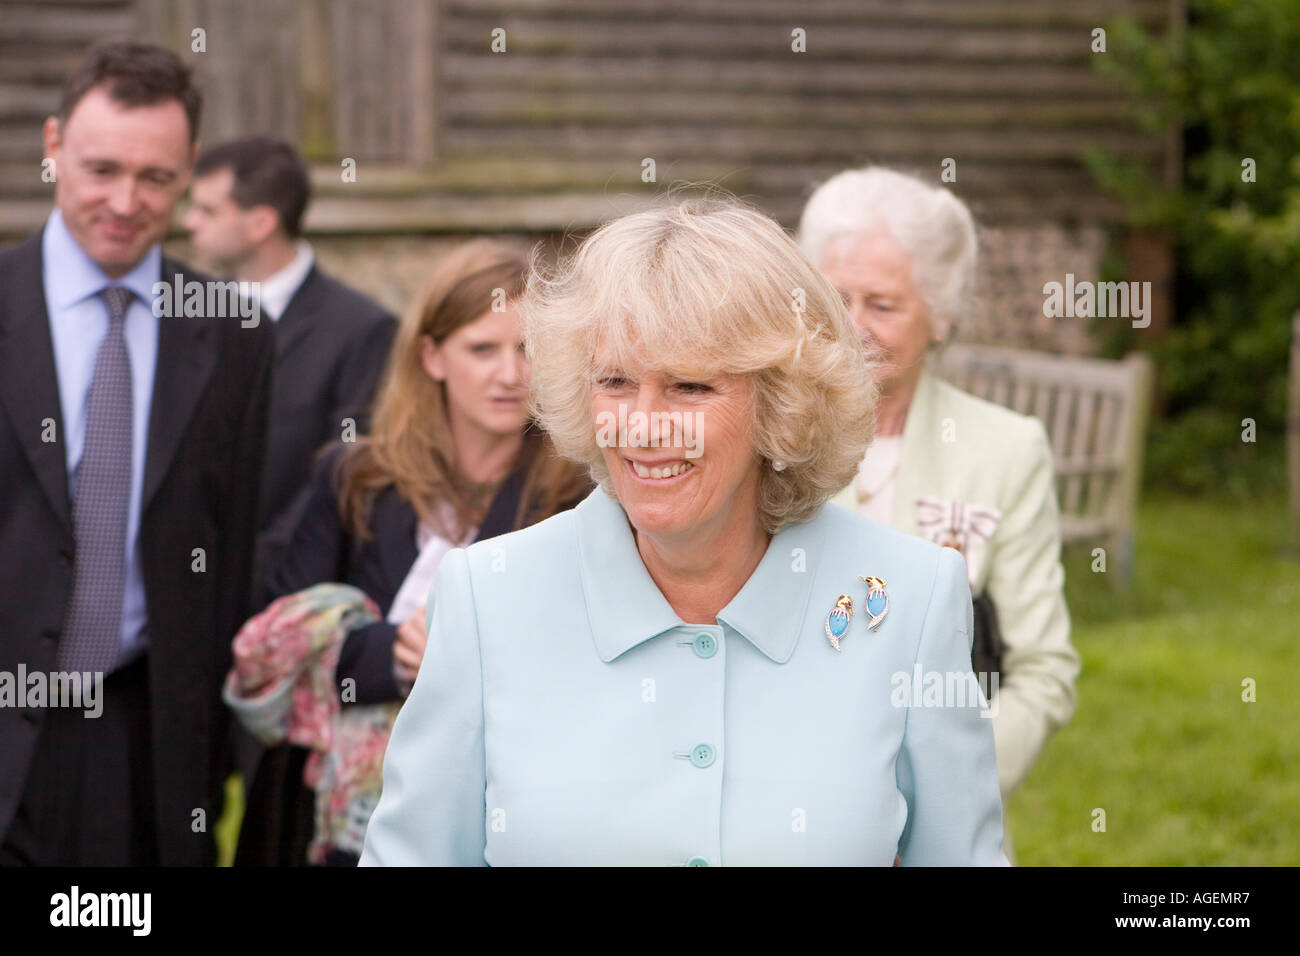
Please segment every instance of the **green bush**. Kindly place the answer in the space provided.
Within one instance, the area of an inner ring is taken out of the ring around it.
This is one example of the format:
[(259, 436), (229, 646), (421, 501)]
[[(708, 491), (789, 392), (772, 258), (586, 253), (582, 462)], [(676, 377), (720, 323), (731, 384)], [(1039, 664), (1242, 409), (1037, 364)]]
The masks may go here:
[[(1095, 57), (1099, 69), (1120, 79), (1131, 94), (1137, 120), (1152, 133), (1181, 127), (1185, 148), (1180, 187), (1165, 189), (1152, 169), (1093, 150), (1086, 157), (1098, 182), (1127, 201), (1129, 227), (1159, 230), (1173, 237), (1179, 269), (1175, 320), (1169, 334), (1149, 347), (1158, 368), (1162, 414), (1152, 425), (1147, 483), (1187, 491), (1223, 490), (1243, 494), (1279, 487), (1283, 479), (1290, 317), (1300, 306), (1300, 13), (1300, 0), (1191, 0), (1187, 27), (1168, 36), (1152, 35), (1127, 18), (1108, 25), (1108, 54)], [(1242, 442), (1243, 419), (1255, 420), (1256, 444)], [(1243, 163), (1253, 160), (1253, 183)]]

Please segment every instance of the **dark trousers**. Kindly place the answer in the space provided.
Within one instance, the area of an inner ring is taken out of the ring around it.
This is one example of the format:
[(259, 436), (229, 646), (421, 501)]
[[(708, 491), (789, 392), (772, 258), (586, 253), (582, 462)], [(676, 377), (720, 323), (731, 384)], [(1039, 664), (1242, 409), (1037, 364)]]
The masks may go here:
[(294, 867), (307, 865), (307, 853), (314, 831), (315, 793), (303, 783), (303, 769), (312, 751), (300, 746), (282, 744), (264, 750), (246, 790), (247, 801), (234, 860), (235, 866)]
[(149, 701), (148, 653), (104, 677), (103, 710), (98, 718), (88, 718), (82, 709), (52, 708), (47, 712), (16, 814), (0, 844), (0, 865), (157, 865)]

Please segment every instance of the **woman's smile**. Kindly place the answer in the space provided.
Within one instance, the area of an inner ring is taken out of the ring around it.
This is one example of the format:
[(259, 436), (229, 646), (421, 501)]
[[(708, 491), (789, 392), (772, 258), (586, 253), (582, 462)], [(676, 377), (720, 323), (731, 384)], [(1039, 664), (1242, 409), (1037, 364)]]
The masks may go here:
[(650, 464), (629, 459), (625, 459), (632, 476), (640, 483), (647, 484), (652, 483), (658, 485), (675, 484), (689, 476), (695, 470), (692, 462), (682, 460), (658, 462)]

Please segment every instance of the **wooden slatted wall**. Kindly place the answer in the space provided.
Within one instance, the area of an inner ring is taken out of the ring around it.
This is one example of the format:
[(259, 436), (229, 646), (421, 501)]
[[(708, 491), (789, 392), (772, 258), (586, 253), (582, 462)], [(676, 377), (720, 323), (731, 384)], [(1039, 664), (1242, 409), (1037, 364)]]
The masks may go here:
[[(642, 158), (655, 158), (660, 182), (698, 169), (719, 170), (787, 223), (794, 220), (810, 186), (847, 165), (871, 161), (907, 166), (937, 177), (944, 157), (957, 160), (957, 190), (986, 222), (1093, 222), (1114, 217), (1119, 209), (1095, 188), (1079, 159), (1088, 144), (1159, 161), (1165, 144), (1136, 132), (1120, 92), (1093, 69), (1090, 32), (1120, 10), (1158, 27), (1170, 14), (1167, 0), (1044, 2), (1037, 0), (743, 0), (620, 0), (448, 0), (439, 63), (440, 142), (445, 156), (524, 155), (626, 179), (639, 173)], [(493, 28), (504, 28), (508, 52), (494, 54), (488, 49)], [(794, 28), (806, 30), (806, 53), (791, 52)]]
[[(204, 0), (2, 0), (0, 21), (0, 202), (45, 195), (30, 163), (39, 163), (39, 122), (56, 104), (59, 83), (92, 38), (112, 33), (148, 36), (167, 42), (194, 62), (207, 92), (203, 135), (209, 140), (255, 131), (284, 134), (320, 164), (323, 192), (355, 200), (353, 220), (341, 206), (321, 217), (320, 228), (354, 230), (509, 227), (510, 212), (490, 197), (516, 196), (517, 226), (542, 227), (551, 218), (598, 218), (582, 201), (625, 191), (643, 195), (642, 160), (655, 159), (658, 185), (680, 179), (717, 179), (791, 223), (812, 185), (845, 165), (877, 160), (937, 175), (943, 158), (956, 159), (957, 189), (985, 223), (1087, 223), (1114, 219), (1120, 211), (1088, 178), (1079, 157), (1088, 144), (1163, 161), (1165, 141), (1137, 132), (1119, 91), (1092, 68), (1091, 30), (1123, 10), (1156, 27), (1170, 18), (1171, 0), (802, 0)], [(342, 156), (371, 165), (352, 190), (335, 188)], [(190, 53), (190, 29), (207, 31), (207, 52)], [(806, 30), (806, 53), (791, 51), (793, 29)], [(493, 29), (504, 30), (506, 53), (492, 53)], [(461, 200), (478, 196), (483, 219)], [(418, 202), (432, 192), (448, 202)]]

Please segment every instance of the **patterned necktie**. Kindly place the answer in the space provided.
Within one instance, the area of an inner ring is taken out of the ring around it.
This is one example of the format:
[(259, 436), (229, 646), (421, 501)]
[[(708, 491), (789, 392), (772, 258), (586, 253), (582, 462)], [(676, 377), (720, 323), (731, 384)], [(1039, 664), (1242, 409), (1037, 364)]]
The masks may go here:
[(101, 293), (109, 312), (109, 327), (98, 350), (87, 400), (85, 435), (82, 454), (77, 466), (76, 497), (73, 509), (76, 542), (73, 591), (58, 651), (57, 668), (61, 671), (111, 671), (119, 653), (133, 444), (132, 377), (124, 334), (124, 320), (133, 294), (123, 287), (109, 287)]

